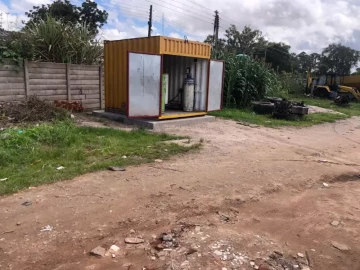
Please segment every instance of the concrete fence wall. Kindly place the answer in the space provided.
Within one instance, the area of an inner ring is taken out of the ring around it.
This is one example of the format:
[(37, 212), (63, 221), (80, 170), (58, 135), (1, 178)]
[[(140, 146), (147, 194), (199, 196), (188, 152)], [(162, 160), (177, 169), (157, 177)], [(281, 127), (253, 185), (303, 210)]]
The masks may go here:
[(85, 109), (104, 109), (104, 95), (103, 66), (78, 65), (51, 63), (29, 62), (25, 61), (23, 66), (17, 66), (13, 63), (7, 61), (4, 65), (0, 65), (0, 101), (18, 101), (24, 99), (29, 96), (35, 95), (41, 99), (49, 101), (59, 100), (72, 101), (80, 101)]

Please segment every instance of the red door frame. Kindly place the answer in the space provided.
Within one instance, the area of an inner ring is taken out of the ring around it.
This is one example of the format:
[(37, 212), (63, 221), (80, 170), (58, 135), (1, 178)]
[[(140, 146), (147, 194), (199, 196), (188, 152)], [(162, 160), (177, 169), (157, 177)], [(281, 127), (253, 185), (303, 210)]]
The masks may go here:
[[(127, 65), (126, 69), (127, 77), (127, 85), (126, 89), (127, 97), (127, 102), (126, 117), (129, 118), (156, 118), (160, 117), (161, 113), (161, 109), (162, 105), (161, 103), (162, 95), (162, 84), (163, 64), (163, 55), (159, 54), (151, 53), (146, 53), (134, 51), (128, 51), (127, 54)], [(129, 57), (130, 53), (138, 54), (151, 55), (156, 55), (161, 57), (160, 74), (160, 94), (159, 96), (160, 100), (159, 105), (160, 103), (159, 109), (159, 113), (160, 114), (151, 116), (152, 115), (134, 116), (129, 116), (129, 70)]]

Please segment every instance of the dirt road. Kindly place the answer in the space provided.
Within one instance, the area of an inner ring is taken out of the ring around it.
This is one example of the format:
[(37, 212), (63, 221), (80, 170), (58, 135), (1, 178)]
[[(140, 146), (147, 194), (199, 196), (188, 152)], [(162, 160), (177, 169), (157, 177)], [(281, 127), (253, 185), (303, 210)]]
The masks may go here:
[[(127, 168), (125, 172), (104, 171), (85, 175), (72, 180), (31, 189), (14, 195), (0, 198), (0, 269), (73, 269), (221, 269), (360, 269), (360, 134), (360, 118), (353, 118), (345, 121), (300, 129), (272, 129), (242, 126), (231, 121), (219, 120), (199, 126), (171, 129), (167, 132), (185, 135), (204, 142), (201, 151), (159, 163)], [(114, 244), (121, 248), (112, 256), (98, 257), (89, 255), (90, 250), (98, 246), (108, 248)], [(145, 239), (143, 244), (124, 244), (125, 237)], [(51, 225), (51, 231), (40, 231), (47, 225)], [(24, 201), (31, 201), (33, 205), (23, 206)]]

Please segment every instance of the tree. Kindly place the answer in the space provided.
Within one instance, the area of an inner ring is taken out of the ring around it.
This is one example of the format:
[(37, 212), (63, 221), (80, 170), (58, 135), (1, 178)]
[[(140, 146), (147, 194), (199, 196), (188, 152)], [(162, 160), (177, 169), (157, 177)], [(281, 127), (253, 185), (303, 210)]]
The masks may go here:
[(355, 67), (360, 59), (360, 55), (359, 51), (354, 50), (349, 47), (344, 46), (340, 44), (331, 44), (324, 49), (322, 53), (320, 58), (319, 69), (319, 73), (324, 74), (330, 72), (334, 72), (340, 75), (350, 75), (352, 67)]
[[(219, 54), (223, 54), (225, 51), (226, 40), (221, 38), (219, 40), (218, 38), (217, 49), (217, 53)], [(210, 44), (212, 48), (212, 53), (216, 52), (215, 51), (215, 44), (214, 35), (208, 35), (204, 42)], [(214, 57), (216, 56), (214, 55), (213, 55)]]
[(9, 31), (2, 30), (2, 36), (0, 39), (0, 64), (4, 58), (11, 59), (15, 61), (18, 64), (22, 63), (23, 59), (27, 59), (32, 60), (33, 54), (33, 47), (31, 42), (30, 42), (25, 34), (21, 32), (17, 32)]
[(280, 72), (285, 71), (285, 72), (289, 72), (293, 70), (292, 61), (293, 57), (290, 53), (290, 46), (283, 43), (277, 43), (271, 42), (267, 44), (266, 51), (266, 62), (271, 63), (273, 69), (274, 69)]
[(241, 33), (240, 33), (238, 37), (239, 39), (239, 46), (240, 44), (239, 52), (243, 54), (252, 55), (254, 52), (256, 48), (261, 48), (262, 46), (263, 48), (266, 43), (261, 31), (257, 30), (252, 30), (249, 26), (245, 26)]
[(298, 72), (303, 74), (307, 72), (312, 66), (312, 58), (310, 54), (309, 56), (306, 52), (302, 52), (297, 55), (296, 54), (297, 66), (296, 70), (298, 71)]
[(257, 30), (252, 30), (249, 26), (245, 26), (241, 32), (238, 31), (235, 25), (231, 25), (225, 32), (226, 42), (226, 47), (227, 51), (232, 52), (238, 54), (243, 54), (252, 55), (255, 51), (256, 48), (263, 47), (266, 42), (262, 35), (261, 31)]
[(228, 52), (237, 53), (238, 53), (240, 47), (239, 40), (239, 36), (240, 34), (235, 25), (231, 25), (225, 32), (226, 42), (226, 49)]
[(80, 7), (71, 4), (70, 0), (56, 0), (51, 4), (39, 6), (34, 6), (33, 9), (24, 13), (29, 17), (29, 21), (26, 23), (26, 27), (34, 23), (38, 23), (43, 20), (46, 20), (47, 16), (50, 16), (55, 19), (63, 21), (63, 22), (75, 24), (80, 23), (84, 23), (88, 26), (90, 31), (94, 34), (98, 33), (98, 29), (100, 28), (107, 22), (108, 14), (105, 10), (99, 10), (96, 3), (89, 0), (85, 0)]
[(353, 75), (360, 75), (360, 68), (356, 68), (356, 71), (351, 74)]

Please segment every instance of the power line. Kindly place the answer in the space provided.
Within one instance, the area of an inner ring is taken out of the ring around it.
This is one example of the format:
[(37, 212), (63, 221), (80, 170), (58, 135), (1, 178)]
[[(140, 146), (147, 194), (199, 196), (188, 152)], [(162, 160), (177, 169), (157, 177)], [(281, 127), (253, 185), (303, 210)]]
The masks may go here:
[(151, 3), (168, 9), (182, 14), (193, 18), (198, 20), (203, 21), (203, 22), (212, 24), (212, 22), (206, 21), (198, 17), (192, 16), (189, 14), (182, 12), (179, 11), (163, 5), (157, 4), (159, 3), (154, 3), (153, 1), (147, 0), (146, 1)]
[(138, 17), (135, 17), (138, 20), (147, 20), (148, 13), (143, 13), (137, 12), (130, 10), (122, 9), (123, 12), (124, 10), (124, 15), (127, 17), (135, 18), (134, 17), (134, 15)]
[[(195, 2), (190, 2), (202, 8), (210, 10), (212, 12), (214, 11), (209, 8), (201, 5)], [(191, 1), (189, 0), (188, 0), (189, 2)]]
[(123, 6), (130, 8), (134, 8), (143, 10), (148, 11), (148, 8), (143, 6), (137, 5), (134, 4), (130, 2), (130, 3), (119, 1), (115, 1), (120, 4), (120, 9)]
[[(184, 5), (193, 9), (195, 8), (192, 6), (186, 5), (183, 3), (179, 2), (175, 0), (172, 0), (172, 2), (176, 2), (182, 5)], [(212, 12), (210, 13), (211, 12), (207, 13), (206, 14), (208, 15), (212, 17), (213, 17), (213, 11), (211, 10), (212, 9), (206, 8)], [(202, 6), (202, 10), (198, 9), (197, 10), (197, 11), (202, 12), (205, 14), (204, 9), (203, 11), (203, 7)], [(197, 3), (193, 3), (191, 4), (195, 4)]]
[[(185, 27), (180, 24), (170, 21), (169, 20), (169, 19), (164, 18), (165, 24), (166, 25), (168, 25), (172, 27), (173, 29), (174, 27), (176, 31), (180, 31), (184, 33), (189, 36), (194, 35), (190, 33), (186, 30), (184, 30)], [(178, 30), (178, 28), (181, 28), (181, 30)]]
[(164, 37), (164, 25), (165, 23), (164, 14), (162, 14), (162, 34)]
[[(191, 11), (187, 9), (184, 9), (182, 6), (184, 6), (190, 7), (190, 8), (194, 9), (194, 8), (188, 5), (186, 5), (182, 3), (175, 0), (172, 0), (172, 2), (179, 3), (181, 6), (173, 5), (172, 3), (173, 7), (179, 8), (185, 11), (190, 12), (196, 15), (201, 16), (205, 16), (202, 14), (197, 13), (192, 10)], [(203, 17), (206, 19), (212, 19), (213, 17), (212, 13), (211, 15), (207, 14), (202, 11), (198, 10), (196, 10), (196, 11), (203, 13), (209, 17)], [(169, 2), (162, 0), (157, 0), (157, 1), (165, 3), (166, 4), (171, 4)]]

